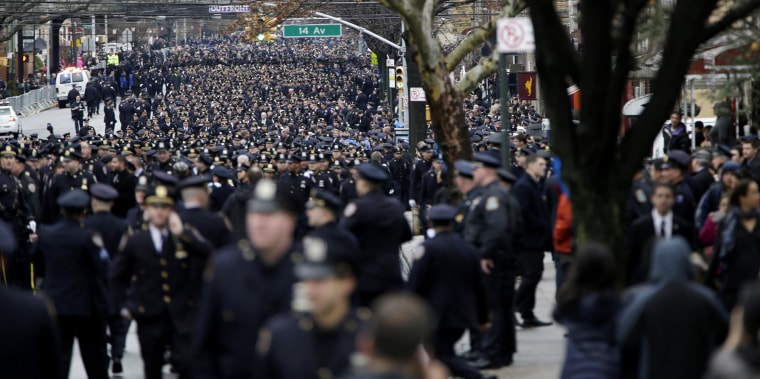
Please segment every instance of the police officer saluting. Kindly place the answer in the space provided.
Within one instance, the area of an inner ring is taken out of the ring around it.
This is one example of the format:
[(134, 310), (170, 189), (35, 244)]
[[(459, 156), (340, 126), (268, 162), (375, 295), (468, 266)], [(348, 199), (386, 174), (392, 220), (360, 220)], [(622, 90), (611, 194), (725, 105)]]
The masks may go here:
[(105, 325), (107, 308), (107, 293), (105, 289), (107, 281), (108, 257), (101, 236), (86, 229), (83, 224), (84, 216), (90, 200), (88, 194), (82, 190), (76, 189), (59, 196), (58, 201), (63, 217), (53, 225), (40, 227), (38, 240), (33, 253), (36, 266), (37, 276), (44, 278), (44, 293), (51, 298), (55, 306), (62, 344), (60, 368), (60, 378), (68, 378), (74, 339), (78, 340), (81, 356), (89, 379), (108, 378)]
[(411, 230), (404, 214), (404, 207), (394, 198), (386, 196), (382, 191), (383, 185), (390, 178), (386, 169), (374, 163), (367, 163), (357, 166), (358, 178), (355, 186), (360, 197), (345, 207), (342, 225), (355, 235), (360, 244), (359, 252), (361, 265), (359, 270), (357, 290), (358, 306), (369, 306), (375, 298), (387, 292), (402, 289), (403, 283), (400, 269), (399, 254), (401, 244), (412, 238)]
[(457, 209), (447, 204), (432, 206), (428, 213), (428, 218), (435, 233), (434, 237), (425, 241), (415, 252), (415, 262), (412, 268), (408, 284), (409, 289), (428, 301), (437, 316), (437, 328), (435, 332), (434, 344), (435, 356), (446, 365), (454, 376), (467, 379), (494, 378), (497, 376), (480, 374), (476, 368), (456, 356), (454, 346), (467, 328), (487, 329), (488, 325), (488, 309), (481, 274), (479, 257), (475, 248), (454, 232), (455, 220)]
[[(144, 364), (144, 378), (149, 379), (161, 379), (166, 347), (170, 345), (175, 367), (183, 379), (187, 373), (187, 352), (190, 345), (195, 309), (197, 284), (192, 283), (193, 277), (191, 267), (197, 266), (197, 261), (205, 261), (212, 248), (190, 225), (183, 225), (179, 217), (172, 209), (174, 202), (165, 186), (158, 185), (145, 199), (148, 222), (147, 228), (125, 238), (123, 247), (111, 266), (111, 291), (114, 301), (123, 317), (137, 321), (141, 354)], [(132, 294), (128, 297), (127, 290), (131, 283)]]
[(351, 310), (350, 298), (356, 285), (355, 271), (358, 265), (355, 247), (350, 241), (340, 237), (328, 237), (324, 238), (308, 236), (303, 240), (304, 262), (295, 267), (297, 277), (302, 281), (310, 312), (279, 315), (268, 322), (259, 335), (258, 346), (257, 378), (281, 379), (294, 378), (312, 379), (332, 378), (340, 374), (350, 367), (350, 358), (353, 352), (358, 331), (369, 316), (369, 311), (365, 309), (355, 312)]

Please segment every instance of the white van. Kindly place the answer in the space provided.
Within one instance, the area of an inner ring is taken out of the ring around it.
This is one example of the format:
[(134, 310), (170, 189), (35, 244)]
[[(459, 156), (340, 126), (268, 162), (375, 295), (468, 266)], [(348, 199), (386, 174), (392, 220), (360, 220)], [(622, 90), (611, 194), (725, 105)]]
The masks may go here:
[(85, 87), (90, 78), (90, 74), (88, 70), (73, 68), (67, 68), (59, 73), (56, 78), (56, 92), (59, 108), (65, 108), (68, 103), (68, 93), (75, 84), (83, 97)]

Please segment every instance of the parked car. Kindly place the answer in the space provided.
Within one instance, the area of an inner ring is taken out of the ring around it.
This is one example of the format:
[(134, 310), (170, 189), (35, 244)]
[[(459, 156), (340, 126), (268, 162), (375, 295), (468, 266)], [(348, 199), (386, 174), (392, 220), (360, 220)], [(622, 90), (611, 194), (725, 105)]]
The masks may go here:
[(22, 135), (22, 124), (20, 118), (21, 113), (16, 111), (7, 101), (0, 101), (0, 138), (16, 138), (20, 135)]

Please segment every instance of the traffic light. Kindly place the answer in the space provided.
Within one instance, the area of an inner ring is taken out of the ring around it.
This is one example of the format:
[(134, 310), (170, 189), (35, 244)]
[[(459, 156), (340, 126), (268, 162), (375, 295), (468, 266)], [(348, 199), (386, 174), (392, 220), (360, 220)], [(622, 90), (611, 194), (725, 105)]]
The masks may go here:
[(395, 80), (396, 88), (399, 89), (403, 89), (404, 87), (404, 80), (405, 76), (403, 67), (397, 67), (395, 70)]
[(264, 34), (266, 34), (265, 39), (268, 42), (276, 41), (277, 39), (277, 27), (271, 27), (267, 33)]
[(27, 62), (29, 61), (29, 55), (25, 54), (23, 54), (21, 58), (22, 58), (22, 62), (26, 63)]

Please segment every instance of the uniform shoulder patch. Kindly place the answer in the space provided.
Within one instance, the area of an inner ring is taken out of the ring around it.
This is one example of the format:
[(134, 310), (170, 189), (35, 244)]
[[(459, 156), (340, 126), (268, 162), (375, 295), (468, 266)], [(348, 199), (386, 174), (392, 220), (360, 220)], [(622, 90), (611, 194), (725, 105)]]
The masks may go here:
[(352, 217), (356, 212), (357, 211), (357, 207), (355, 203), (352, 202), (345, 207), (344, 212), (344, 216), (348, 218), (348, 217)]
[(34, 183), (30, 183), (29, 182), (28, 187), (29, 192), (34, 193), (36, 192), (36, 185)]
[(499, 207), (499, 201), (498, 197), (494, 196), (491, 196), (487, 198), (485, 207), (487, 211), (493, 211), (498, 209)]
[(635, 191), (635, 197), (637, 202), (640, 203), (646, 203), (647, 201), (647, 197), (645, 191), (642, 189), (640, 188)]
[(91, 237), (92, 242), (97, 246), (97, 247), (102, 249), (104, 247), (104, 243), (102, 237), (99, 233), (93, 233)]

